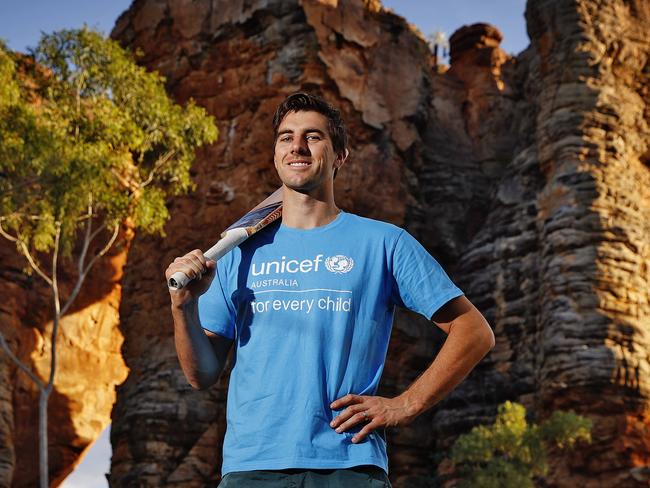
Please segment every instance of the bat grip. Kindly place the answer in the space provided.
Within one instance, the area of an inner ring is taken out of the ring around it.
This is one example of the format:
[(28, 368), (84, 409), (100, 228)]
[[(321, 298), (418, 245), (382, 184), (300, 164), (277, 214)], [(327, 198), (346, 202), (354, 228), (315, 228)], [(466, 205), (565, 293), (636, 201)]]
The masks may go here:
[[(227, 231), (222, 234), (222, 238), (213, 246), (204, 253), (205, 257), (210, 260), (217, 261), (235, 247), (237, 246), (247, 239), (248, 234), (245, 228), (236, 228)], [(190, 278), (182, 272), (176, 272), (168, 279), (168, 287), (171, 289), (181, 289), (187, 285), (192, 279)]]

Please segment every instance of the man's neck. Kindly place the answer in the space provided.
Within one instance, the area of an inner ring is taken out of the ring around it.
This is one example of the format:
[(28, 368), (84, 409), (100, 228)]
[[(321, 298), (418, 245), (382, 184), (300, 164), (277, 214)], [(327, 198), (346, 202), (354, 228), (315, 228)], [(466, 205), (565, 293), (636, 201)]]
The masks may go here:
[(301, 229), (310, 229), (326, 225), (334, 220), (340, 211), (334, 201), (333, 191), (322, 192), (325, 194), (313, 195), (303, 193), (283, 187), (283, 202), (282, 221), (285, 226)]

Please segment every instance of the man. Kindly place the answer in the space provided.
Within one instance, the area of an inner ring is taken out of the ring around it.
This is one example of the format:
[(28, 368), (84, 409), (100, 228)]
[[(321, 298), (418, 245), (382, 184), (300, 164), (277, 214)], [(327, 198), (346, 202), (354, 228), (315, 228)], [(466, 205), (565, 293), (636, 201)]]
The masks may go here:
[[(283, 185), (283, 221), (275, 223), (237, 247), (216, 265), (196, 250), (174, 261), (166, 271), (167, 279), (178, 270), (195, 279), (185, 289), (170, 291), (178, 356), (185, 375), (194, 388), (207, 388), (217, 380), (233, 343), (235, 351), (227, 401), (227, 425), (221, 487), (290, 486), (389, 486), (384, 428), (405, 425), (438, 402), (466, 376), (494, 344), (493, 333), (484, 318), (451, 281), (435, 260), (404, 229), (343, 212), (334, 204), (333, 179), (347, 158), (347, 134), (339, 112), (321, 99), (308, 94), (300, 93), (289, 96), (278, 108), (274, 118), (275, 143), (274, 164)], [(393, 399), (375, 395), (387, 351), (395, 306), (407, 307), (426, 316), (448, 334), (445, 344), (429, 368), (404, 392)]]

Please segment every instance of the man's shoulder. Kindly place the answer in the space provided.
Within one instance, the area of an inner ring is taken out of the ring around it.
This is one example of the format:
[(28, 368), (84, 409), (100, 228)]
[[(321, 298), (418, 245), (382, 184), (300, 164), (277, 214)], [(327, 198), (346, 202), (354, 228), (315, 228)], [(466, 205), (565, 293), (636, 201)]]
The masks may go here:
[(405, 231), (400, 227), (391, 223), (366, 217), (351, 213), (345, 213), (348, 219), (348, 223), (360, 232), (370, 232), (382, 235), (391, 238), (396, 238)]

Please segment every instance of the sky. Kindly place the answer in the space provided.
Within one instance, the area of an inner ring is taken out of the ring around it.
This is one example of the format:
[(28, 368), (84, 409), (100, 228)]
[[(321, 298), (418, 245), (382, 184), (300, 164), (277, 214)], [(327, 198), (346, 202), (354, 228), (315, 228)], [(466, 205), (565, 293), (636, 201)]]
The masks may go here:
[[(107, 34), (110, 32), (117, 18), (131, 4), (130, 0), (111, 0), (103, 1), (81, 0), (0, 0), (0, 38), (5, 41), (10, 49), (25, 52), (31, 47), (35, 47), (42, 32), (50, 32), (66, 28), (78, 28), (85, 24)], [(517, 54), (525, 49), (529, 43), (524, 21), (525, 0), (457, 0), (453, 2), (446, 0), (385, 0), (381, 3), (414, 25), (426, 36), (441, 30), (448, 38), (460, 27), (478, 22), (487, 22), (499, 28), (505, 36), (501, 45), (508, 54)], [(63, 482), (62, 488), (102, 488), (109, 487), (104, 474), (109, 471), (110, 457), (109, 429), (107, 428), (89, 450), (77, 469)]]

